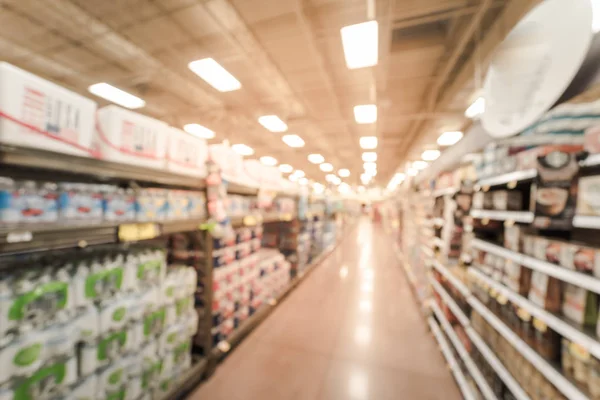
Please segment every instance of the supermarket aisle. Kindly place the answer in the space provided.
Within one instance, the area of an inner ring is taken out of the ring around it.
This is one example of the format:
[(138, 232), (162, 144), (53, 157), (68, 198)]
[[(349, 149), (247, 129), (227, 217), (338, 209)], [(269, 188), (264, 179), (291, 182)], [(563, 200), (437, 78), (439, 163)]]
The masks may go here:
[(373, 226), (368, 219), (362, 219), (357, 229), (349, 233), (337, 248), (217, 369), (215, 374), (189, 397), (194, 400), (247, 400), (354, 399), (358, 400), (437, 399), (451, 400), (461, 398), (433, 338), (427, 332), (426, 325), (415, 304), (408, 285), (390, 243), (381, 227)]

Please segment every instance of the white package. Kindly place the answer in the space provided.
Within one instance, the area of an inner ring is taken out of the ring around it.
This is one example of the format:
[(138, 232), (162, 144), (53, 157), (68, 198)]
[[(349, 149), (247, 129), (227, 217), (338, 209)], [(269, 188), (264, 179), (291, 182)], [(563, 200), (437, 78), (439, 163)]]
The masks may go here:
[(94, 138), (94, 148), (98, 151), (100, 158), (111, 161), (158, 169), (164, 168), (166, 155), (167, 138), (170, 133), (170, 128), (166, 123), (122, 108), (114, 105), (110, 105), (99, 109), (97, 116), (97, 123)]
[(168, 150), (166, 163), (166, 167), (169, 171), (182, 174), (189, 175), (196, 177), (202, 177), (206, 176), (206, 163), (208, 155), (208, 148), (205, 140), (196, 137), (181, 130), (171, 127), (169, 132), (168, 143)]
[(81, 156), (91, 156), (96, 106), (95, 102), (91, 100), (7, 63), (1, 62), (0, 67), (0, 111), (4, 114), (0, 120), (0, 142), (18, 146), (30, 147)]

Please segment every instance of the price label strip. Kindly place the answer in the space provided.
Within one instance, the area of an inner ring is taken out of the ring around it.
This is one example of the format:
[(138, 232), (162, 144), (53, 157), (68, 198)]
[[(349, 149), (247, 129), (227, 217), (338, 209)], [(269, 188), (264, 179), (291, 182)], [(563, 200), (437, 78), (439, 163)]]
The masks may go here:
[(158, 224), (152, 223), (140, 223), (138, 224), (125, 224), (119, 226), (118, 235), (119, 241), (124, 242), (128, 242), (146, 240), (155, 238), (160, 236), (160, 229)]

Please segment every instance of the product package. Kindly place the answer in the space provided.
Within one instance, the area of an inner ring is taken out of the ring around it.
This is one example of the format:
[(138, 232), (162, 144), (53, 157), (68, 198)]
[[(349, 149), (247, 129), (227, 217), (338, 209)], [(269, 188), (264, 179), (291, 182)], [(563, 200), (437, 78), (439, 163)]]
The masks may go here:
[(529, 300), (535, 304), (551, 312), (559, 313), (561, 306), (561, 281), (558, 280), (538, 271), (532, 271), (531, 286), (529, 293)]
[(168, 149), (166, 161), (166, 168), (173, 172), (194, 176), (200, 178), (206, 176), (207, 172), (206, 167), (206, 163), (208, 155), (208, 148), (205, 140), (201, 139), (179, 129), (169, 127), (168, 144)]
[(598, 319), (598, 295), (585, 289), (568, 283), (564, 283), (564, 298), (562, 308), (562, 312), (565, 317), (579, 325), (589, 327), (595, 327)]
[(93, 156), (92, 144), (96, 107), (96, 103), (91, 100), (7, 63), (1, 62), (0, 70), (0, 110), (10, 118), (0, 118), (0, 142), (11, 145), (35, 148), (55, 152), (87, 157)]
[(517, 211), (522, 209), (522, 196), (521, 192), (501, 190), (497, 190), (492, 192), (492, 204), (494, 210), (500, 210), (504, 211), (509, 210), (517, 210)]

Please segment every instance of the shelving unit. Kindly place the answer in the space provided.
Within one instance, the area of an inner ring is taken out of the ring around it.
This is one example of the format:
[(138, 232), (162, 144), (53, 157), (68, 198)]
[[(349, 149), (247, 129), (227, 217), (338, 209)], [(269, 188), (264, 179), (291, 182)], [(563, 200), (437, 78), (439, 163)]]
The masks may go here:
[(475, 239), (471, 242), (473, 247), (513, 261), (528, 268), (539, 271), (558, 279), (575, 285), (600, 294), (600, 280), (594, 277), (575, 271), (570, 270), (560, 266), (519, 253), (509, 250), (497, 245), (479, 239)]
[(430, 278), (430, 283), (436, 292), (439, 294), (443, 301), (450, 309), (459, 322), (465, 327), (467, 327), (470, 325), (470, 321), (468, 317), (452, 298), (439, 283), (432, 278)]
[(576, 215), (573, 220), (573, 226), (577, 228), (600, 229), (600, 217), (596, 216)]
[(476, 400), (467, 382), (463, 373), (460, 368), (439, 326), (433, 317), (430, 317), (428, 321), (431, 330), (453, 375), (465, 400)]
[(527, 299), (516, 293), (482, 273), (475, 268), (470, 268), (469, 273), (480, 279), (503, 295), (513, 303), (526, 310), (529, 314), (545, 323), (548, 326), (563, 336), (579, 344), (596, 357), (600, 359), (600, 341), (594, 336), (583, 333), (580, 329), (569, 322), (537, 306)]
[(571, 400), (585, 400), (589, 398), (584, 394), (572, 383), (534, 350), (528, 345), (515, 333), (476, 298), (472, 296), (467, 300), (472, 308), (476, 311), (501, 335), (514, 347), (543, 375), (564, 395)]
[(448, 268), (438, 261), (434, 260), (432, 264), (435, 269), (441, 274), (465, 297), (469, 296), (470, 292), (468, 288), (455, 276), (450, 272)]
[(485, 399), (490, 400), (497, 400), (497, 398), (474, 362), (456, 334), (456, 333), (437, 304), (438, 303), (432, 302), (432, 309), (437, 319), (459, 355), (463, 361), (469, 373), (480, 389)]
[(486, 219), (502, 221), (511, 221), (521, 223), (529, 223), (533, 222), (534, 218), (534, 214), (532, 212), (524, 211), (505, 211), (483, 210), (478, 210), (472, 209), (470, 214), (473, 218), (482, 219)]
[(522, 182), (534, 179), (537, 175), (537, 169), (529, 169), (527, 170), (517, 171), (492, 177), (482, 179), (477, 182), (478, 187), (486, 187), (503, 185), (507, 185), (512, 183), (515, 184), (518, 182)]

